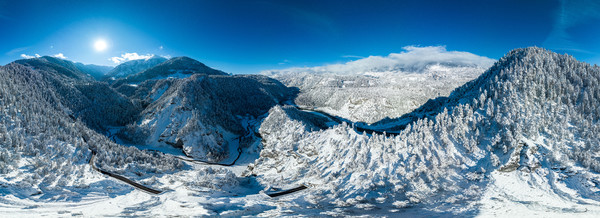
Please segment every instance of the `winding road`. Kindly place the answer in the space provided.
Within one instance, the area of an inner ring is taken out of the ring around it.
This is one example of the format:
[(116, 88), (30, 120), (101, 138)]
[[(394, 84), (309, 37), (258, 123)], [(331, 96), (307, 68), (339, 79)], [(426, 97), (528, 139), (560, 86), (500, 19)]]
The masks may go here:
[[(254, 137), (257, 133), (250, 130), (248, 126), (245, 126), (247, 134), (236, 138), (238, 140), (237, 157), (230, 163), (220, 163), (207, 161), (196, 159), (186, 153), (183, 148), (182, 151), (186, 158), (180, 156), (167, 154), (161, 151), (149, 149), (145, 151), (159, 152), (163, 155), (169, 155), (180, 160), (192, 163), (199, 163), (209, 165), (230, 166), (234, 166), (241, 156), (243, 152), (241, 145), (243, 138)], [(120, 175), (116, 174), (97, 168), (94, 163), (96, 152), (95, 150), (90, 149), (92, 153), (89, 164), (93, 170), (126, 183), (136, 188), (151, 194), (159, 194), (164, 191), (154, 189), (143, 185)], [(302, 107), (295, 105), (291, 105), (299, 110), (316, 113), (326, 117), (339, 124), (344, 122), (351, 123), (350, 121), (337, 117), (321, 111), (310, 108)], [(292, 193), (306, 189), (307, 187), (303, 185), (287, 190), (265, 193), (271, 197), (276, 197)], [(394, 136), (399, 133), (392, 133), (378, 130), (359, 127), (354, 124), (356, 132), (365, 132), (369, 134), (384, 134), (387, 136)], [(109, 132), (108, 137), (111, 140), (116, 143), (115, 135)], [(69, 115), (73, 122), (77, 122), (75, 116)], [(86, 135), (82, 138), (87, 142), (88, 141)], [(260, 134), (256, 137), (260, 138)]]
[(308, 187), (304, 185), (301, 185), (295, 188), (280, 191), (272, 192), (264, 192), (270, 197), (276, 197), (289, 194), (303, 190), (308, 188)]
[[(243, 136), (240, 136), (236, 138), (234, 138), (238, 140), (237, 156), (233, 161), (232, 163), (221, 163), (206, 161), (205, 160), (193, 159), (193, 157), (186, 153), (184, 149), (181, 149), (182, 153), (188, 158), (184, 158), (176, 155), (171, 155), (173, 157), (183, 161), (194, 163), (199, 163), (209, 165), (229, 166), (233, 166), (238, 161), (241, 156), (243, 152), (242, 148), (241, 147), (242, 139), (253, 136), (254, 131), (250, 131), (246, 125), (246, 128), (247, 134)], [(150, 149), (146, 149), (146, 151), (158, 152), (164, 155), (170, 155), (157, 150)]]
[(159, 194), (163, 192), (163, 191), (158, 190), (154, 189), (151, 188), (138, 183), (119, 175), (100, 169), (95, 166), (94, 161), (96, 155), (96, 151), (90, 149), (92, 153), (92, 155), (89, 161), (89, 165), (96, 171), (108, 176), (124, 182), (134, 187), (152, 194)]

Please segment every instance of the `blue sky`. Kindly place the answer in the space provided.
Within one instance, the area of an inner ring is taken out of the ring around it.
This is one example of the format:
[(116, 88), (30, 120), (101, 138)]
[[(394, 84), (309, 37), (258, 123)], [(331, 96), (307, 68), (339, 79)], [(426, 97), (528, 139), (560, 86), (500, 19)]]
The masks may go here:
[[(212, 67), (232, 73), (255, 73), (262, 70), (341, 63), (372, 55), (383, 56), (401, 51), (404, 46), (446, 46), (447, 50), (465, 51), (496, 59), (514, 48), (532, 46), (544, 47), (560, 53), (568, 53), (580, 60), (600, 65), (600, 1), (492, 1), (488, 0), (472, 1), (324, 1), (250, 1), (181, 1), (56, 1), (0, 0), (0, 64), (6, 64), (23, 56), (62, 54), (67, 59), (79, 62), (106, 65), (117, 65), (110, 59), (129, 53), (192, 57)], [(95, 50), (93, 44), (98, 38), (107, 41), (109, 48), (100, 52)]]

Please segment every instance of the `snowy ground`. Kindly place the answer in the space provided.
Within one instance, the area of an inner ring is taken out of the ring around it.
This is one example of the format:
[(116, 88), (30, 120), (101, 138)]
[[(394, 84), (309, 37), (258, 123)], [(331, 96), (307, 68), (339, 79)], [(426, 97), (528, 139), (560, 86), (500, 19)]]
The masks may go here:
[[(281, 207), (292, 207), (296, 206), (293, 200), (302, 196), (302, 191), (282, 197), (276, 198), (269, 197), (263, 193), (264, 187), (257, 182), (253, 177), (241, 177), (248, 164), (253, 163), (258, 156), (256, 146), (260, 146), (260, 140), (255, 140), (251, 146), (245, 149), (239, 160), (231, 167), (189, 163), (185, 170), (173, 174), (159, 175), (139, 182), (152, 184), (151, 187), (165, 191), (157, 195), (150, 194), (127, 185), (118, 180), (103, 175), (90, 169), (86, 171), (85, 177), (88, 182), (92, 183), (92, 187), (71, 190), (80, 193), (85, 192), (82, 197), (74, 198), (69, 198), (68, 194), (56, 195), (48, 199), (42, 195), (31, 197), (29, 193), (23, 192), (22, 196), (4, 195), (0, 200), (0, 217), (37, 217), (41, 216), (62, 217), (81, 216), (85, 217), (108, 216), (252, 216), (267, 216), (291, 214), (290, 211), (282, 210)], [(181, 155), (181, 151), (177, 154), (176, 149), (163, 147), (159, 148), (152, 147), (168, 154)], [(0, 178), (0, 185), (4, 183), (12, 177)], [(142, 149), (148, 146), (136, 146)], [(230, 157), (224, 163), (232, 161)], [(231, 151), (237, 153), (236, 147)]]
[[(11, 193), (21, 193), (17, 196), (12, 194), (4, 195), (0, 200), (0, 213), (2, 217), (39, 216), (85, 216), (147, 216), (151, 215), (178, 216), (226, 215), (231, 216), (247, 215), (256, 216), (270, 208), (275, 208), (277, 201), (271, 201), (269, 196), (260, 193), (263, 188), (252, 177), (240, 178), (248, 164), (252, 163), (259, 156), (257, 147), (260, 143), (260, 139), (254, 138), (253, 143), (246, 148), (235, 165), (230, 167), (209, 165), (198, 163), (188, 163), (184, 170), (172, 174), (156, 175), (143, 181), (136, 182), (149, 184), (154, 188), (165, 191), (158, 195), (153, 195), (127, 185), (118, 180), (103, 175), (93, 170), (86, 164), (85, 180), (93, 185), (80, 189), (74, 188), (70, 191), (84, 194), (76, 198), (70, 198), (68, 193), (51, 196), (45, 189), (44, 194), (30, 193), (33, 188), (25, 188), (21, 190), (11, 190)], [(131, 145), (143, 150), (148, 149), (158, 150), (167, 154), (184, 157), (181, 150), (170, 147), (161, 147), (142, 145)], [(237, 156), (238, 140), (231, 140), (230, 157), (221, 162), (230, 164)], [(4, 178), (0, 178), (0, 186), (21, 178), (15, 173)], [(118, 131), (119, 127), (110, 128), (108, 135), (111, 136)], [(119, 138), (115, 137), (115, 141), (123, 143)], [(5, 185), (3, 188), (16, 188)], [(245, 125), (251, 122), (246, 120)], [(68, 190), (59, 190), (63, 192)]]
[[(361, 211), (356, 208), (333, 208), (329, 212), (313, 208), (303, 199), (304, 191), (277, 198), (271, 198), (261, 192), (262, 188), (251, 177), (234, 187), (229, 187), (228, 191), (216, 191), (206, 188), (199, 188), (190, 184), (198, 177), (194, 171), (206, 168), (202, 166), (195, 166), (191, 169), (158, 178), (159, 183), (166, 184), (160, 188), (168, 191), (158, 195), (152, 195), (142, 191), (130, 188), (110, 193), (100, 188), (90, 190), (88, 194), (80, 199), (72, 200), (57, 199), (26, 198), (12, 195), (4, 196), (0, 203), (0, 213), (4, 217), (33, 217), (48, 216), (52, 217), (130, 216), (267, 216), (298, 215), (299, 209), (306, 215), (360, 215), (425, 217), (432, 216), (451, 216), (456, 214), (435, 212), (435, 208), (395, 208), (391, 205)], [(575, 203), (562, 198), (544, 187), (535, 187), (526, 181), (519, 171), (508, 173), (493, 173), (495, 182), (489, 185), (482, 200), (476, 203), (480, 209), (478, 214), (462, 214), (468, 216), (494, 217), (498, 216), (535, 217), (563, 217), (567, 216), (588, 217), (600, 217), (600, 204), (588, 202)], [(103, 177), (100, 173), (90, 176), (102, 183), (101, 187), (111, 183), (119, 183), (119, 181)]]
[[(479, 201), (471, 203), (464, 208), (474, 207), (479, 209), (469, 211), (465, 214), (455, 210), (451, 213), (445, 208), (422, 208), (418, 206), (405, 208), (397, 205), (363, 205), (363, 208), (357, 207), (320, 208), (310, 202), (313, 195), (310, 189), (277, 198), (268, 197), (263, 190), (268, 189), (253, 177), (242, 177), (247, 165), (254, 162), (258, 155), (255, 151), (261, 142), (257, 140), (253, 145), (246, 149), (234, 167), (210, 166), (202, 164), (190, 164), (185, 170), (172, 174), (160, 175), (146, 180), (152, 187), (165, 191), (161, 194), (153, 195), (124, 184), (120, 181), (105, 176), (90, 169), (84, 176), (93, 185), (83, 189), (72, 189), (73, 192), (85, 193), (80, 197), (70, 198), (68, 192), (48, 197), (33, 193), (33, 198), (25, 190), (21, 196), (5, 195), (0, 199), (0, 214), (4, 217), (38, 217), (43, 216), (60, 217), (133, 216), (292, 216), (300, 214), (311, 216), (386, 216), (391, 217), (400, 215), (414, 217), (447, 216), (471, 216), (492, 217), (501, 216), (532, 217), (563, 217), (567, 216), (588, 217), (600, 217), (600, 202), (579, 197), (576, 191), (568, 187), (578, 181), (556, 180), (551, 183), (545, 182), (544, 176), (552, 173), (539, 170), (535, 173), (526, 173), (518, 170), (510, 172), (493, 172), (488, 185)], [(0, 178), (0, 185), (13, 178), (9, 175), (5, 178)], [(564, 194), (558, 195), (554, 191), (557, 187)], [(162, 148), (167, 153), (175, 153)], [(572, 202), (576, 198), (580, 202)]]
[[(557, 182), (552, 184), (544, 183), (542, 178), (536, 173), (531, 174), (518, 171), (514, 171), (509, 173), (496, 172), (492, 173), (493, 183), (488, 186), (483, 197), (479, 203), (480, 216), (485, 217), (495, 217), (499, 216), (514, 217), (521, 217), (525, 216), (530, 217), (565, 217), (569, 216), (586, 217), (600, 217), (600, 202), (593, 201), (581, 198), (576, 191), (566, 187), (564, 183)], [(573, 200), (557, 194), (552, 190), (551, 186), (559, 187), (559, 191), (580, 202), (573, 202)]]
[[(244, 148), (241, 156), (234, 166), (229, 167), (190, 163), (182, 170), (172, 174), (158, 174), (137, 182), (165, 191), (157, 195), (152, 195), (94, 171), (87, 165), (83, 176), (90, 185), (83, 187), (68, 186), (61, 190), (45, 190), (37, 194), (36, 188), (5, 185), (21, 179), (16, 172), (0, 179), (0, 190), (12, 190), (5, 192), (18, 194), (3, 194), (0, 200), (0, 217), (86, 217), (109, 216), (246, 216), (254, 217), (291, 216), (380, 216), (435, 217), (439, 216), (490, 217), (564, 217), (568, 216), (587, 217), (600, 217), (600, 202), (581, 195), (594, 195), (600, 191), (600, 186), (592, 181), (600, 181), (595, 174), (586, 172), (576, 166), (569, 166), (564, 170), (559, 169), (555, 171), (542, 168), (532, 172), (526, 172), (519, 170), (508, 172), (495, 171), (490, 173), (487, 184), (481, 191), (480, 199), (468, 202), (458, 202), (454, 205), (443, 202), (423, 206), (400, 202), (376, 204), (367, 203), (333, 207), (316, 203), (319, 199), (319, 190), (323, 190), (328, 184), (320, 184), (316, 181), (307, 181), (308, 189), (272, 199), (263, 192), (271, 188), (246, 172), (247, 167), (258, 158), (262, 139), (254, 137), (253, 143)], [(155, 149), (170, 155), (183, 156), (180, 150), (169, 147), (159, 147), (134, 145), (140, 149)], [(238, 141), (232, 140), (229, 147), (231, 155), (221, 163), (230, 163), (236, 158)], [(258, 121), (245, 119), (242, 124), (249, 129), (257, 130)], [(113, 134), (119, 130), (115, 127), (110, 129), (108, 134)], [(289, 184), (278, 188), (293, 188), (296, 184)], [(539, 144), (542, 140), (536, 142), (527, 141), (531, 144)], [(542, 150), (551, 148), (541, 144)], [(584, 185), (591, 186), (585, 189), (578, 188)], [(588, 189), (591, 193), (580, 193)], [(123, 142), (116, 136), (117, 143)]]

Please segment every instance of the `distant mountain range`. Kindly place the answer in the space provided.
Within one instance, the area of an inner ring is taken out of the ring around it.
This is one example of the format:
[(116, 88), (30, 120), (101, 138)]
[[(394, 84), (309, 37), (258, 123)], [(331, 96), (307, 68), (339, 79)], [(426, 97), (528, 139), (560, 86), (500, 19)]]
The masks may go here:
[[(226, 73), (209, 67), (198, 61), (187, 57), (175, 57), (147, 68), (142, 69), (135, 73), (124, 75), (112, 83), (115, 87), (125, 84), (136, 84), (151, 79), (179, 78), (183, 78), (188, 77), (193, 74), (216, 75), (227, 75)], [(136, 69), (140, 65), (135, 65)], [(122, 64), (129, 64), (127, 62)], [(122, 66), (120, 65), (116, 67)]]
[(425, 103), (430, 99), (442, 96), (447, 96), (455, 88), (477, 77), (492, 65), (495, 60), (465, 52), (457, 52), (447, 51), (442, 47), (428, 47), (420, 48), (406, 47), (407, 52), (392, 54), (386, 57), (374, 56), (344, 63), (307, 68), (295, 68), (265, 71), (261, 74), (280, 80), (287, 86), (300, 88), (300, 93), (294, 103), (300, 106), (313, 108), (357, 122), (373, 123), (386, 118), (397, 118), (417, 108)]
[(147, 59), (132, 60), (120, 64), (105, 74), (105, 77), (109, 79), (116, 79), (125, 77), (144, 71), (168, 60), (160, 56), (154, 55)]
[(84, 73), (85, 73), (91, 76), (97, 80), (99, 80), (103, 79), (106, 75), (108, 73), (115, 68), (112, 68), (114, 67), (89, 64), (84, 64), (76, 62), (75, 64), (78, 69)]

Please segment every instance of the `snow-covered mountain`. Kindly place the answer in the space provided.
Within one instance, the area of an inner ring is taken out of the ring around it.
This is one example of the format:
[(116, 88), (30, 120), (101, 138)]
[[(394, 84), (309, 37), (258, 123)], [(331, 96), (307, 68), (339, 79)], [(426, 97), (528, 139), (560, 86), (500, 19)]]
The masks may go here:
[(135, 105), (144, 108), (134, 117), (135, 121), (120, 129), (117, 134), (119, 138), (127, 143), (150, 146), (155, 148), (166, 147), (174, 147), (182, 149), (189, 155), (204, 160), (219, 161), (229, 156), (231, 143), (237, 143), (237, 138), (249, 132), (242, 123), (266, 113), (273, 106), (285, 100), (291, 99), (295, 89), (289, 89), (279, 82), (264, 76), (232, 76), (209, 67), (196, 60), (186, 57), (176, 57), (144, 71), (115, 81), (111, 84), (116, 90), (130, 99)]
[(69, 101), (65, 102), (65, 98), (78, 95), (78, 89), (66, 84), (60, 85), (54, 84), (72, 81), (67, 79), (81, 77), (70, 69), (71, 63), (57, 59), (44, 57), (35, 60), (19, 61), (0, 67), (0, 120), (0, 198), (2, 202), (0, 208), (10, 208), (6, 205), (19, 205), (18, 199), (28, 199), (42, 203), (51, 199), (60, 199), (68, 201), (79, 200), (86, 197), (91, 192), (102, 193), (109, 189), (115, 192), (131, 190), (126, 184), (120, 184), (105, 178), (90, 168), (88, 164), (92, 149), (97, 152), (95, 164), (100, 168), (114, 172), (121, 172), (131, 178), (148, 178), (148, 173), (167, 172), (182, 168), (182, 163), (170, 157), (154, 157), (135, 148), (114, 144), (103, 135), (87, 127), (85, 123), (73, 116)]
[[(363, 133), (356, 125), (330, 115), (297, 107), (286, 100), (296, 97), (297, 90), (265, 76), (247, 75), (210, 75), (198, 73), (182, 78), (155, 78), (135, 83), (125, 83), (116, 89), (104, 82), (95, 81), (71, 62), (47, 57), (16, 61), (0, 68), (0, 210), (0, 214), (11, 217), (35, 214), (43, 216), (275, 216), (297, 215), (318, 216), (531, 216), (585, 216), (596, 217), (600, 215), (600, 93), (600, 68), (539, 48), (525, 48), (512, 51), (474, 79), (453, 90), (449, 96), (435, 98), (399, 119), (391, 119), (376, 123), (381, 130), (399, 123), (405, 126), (392, 135)], [(236, 159), (234, 166), (211, 165), (192, 161), (173, 146), (180, 146), (195, 158), (224, 163)], [(274, 192), (285, 193), (303, 186), (301, 191), (276, 197), (265, 195)], [(225, 158), (238, 148), (241, 156)], [(417, 72), (427, 74), (427, 68), (444, 64), (433, 64)], [(144, 192), (140, 185), (157, 192)], [(163, 153), (139, 149), (160, 149)], [(119, 145), (105, 136), (110, 135)]]
[[(242, 120), (257, 117), (267, 112), (272, 106), (290, 98), (295, 92), (277, 81), (264, 76), (230, 76), (206, 66), (198, 61), (185, 57), (174, 58), (138, 74), (117, 80), (113, 86), (121, 82), (139, 81), (147, 78), (137, 85), (123, 84), (114, 88), (103, 82), (96, 81), (87, 74), (79, 70), (71, 61), (48, 57), (43, 57), (15, 61), (33, 69), (39, 69), (39, 73), (49, 85), (51, 95), (63, 106), (62, 110), (70, 116), (81, 120), (88, 127), (106, 134), (116, 127), (122, 127), (119, 136), (127, 142), (140, 145), (179, 147), (185, 149), (189, 155), (199, 158), (217, 161), (227, 157), (231, 153), (228, 149), (230, 142), (235, 138), (246, 134), (247, 130), (242, 124)], [(170, 77), (175, 74), (185, 75), (185, 78)]]
[(104, 130), (106, 126), (124, 125), (133, 120), (142, 109), (140, 105), (136, 105), (130, 99), (111, 88), (106, 83), (97, 81), (88, 74), (78, 69), (74, 63), (70, 61), (46, 56), (39, 58), (23, 59), (14, 62), (17, 64), (23, 65), (37, 71), (50, 90), (45, 95), (56, 96), (53, 99), (60, 101), (51, 103), (64, 106), (63, 110), (73, 116), (82, 120), (89, 127), (98, 130)]
[[(175, 192), (167, 191), (175, 189), (186, 192), (186, 198), (199, 202), (192, 194), (207, 191), (225, 193), (242, 181), (228, 169), (215, 169), (208, 166), (188, 165), (170, 155), (163, 155), (150, 151), (142, 151), (134, 146), (117, 144), (108, 139), (102, 129), (114, 125), (107, 121), (101, 123), (103, 128), (89, 128), (95, 122), (90, 122), (74, 109), (90, 100), (98, 107), (109, 110), (89, 110), (90, 120), (101, 120), (111, 117), (125, 116), (128, 107), (118, 104), (120, 97), (139, 105), (139, 98), (121, 95), (105, 83), (97, 82), (84, 74), (70, 67), (73, 63), (44, 57), (25, 61), (19, 61), (0, 67), (0, 142), (0, 214), (13, 217), (49, 213), (38, 210), (49, 205), (62, 205), (54, 208), (70, 208), (74, 211), (62, 211), (57, 214), (87, 214), (127, 214), (125, 206), (131, 206), (146, 201), (147, 194), (134, 188), (131, 184), (150, 187), (165, 192), (165, 199), (177, 199)], [(237, 112), (245, 116), (267, 110), (270, 104), (277, 101), (259, 95), (275, 91), (271, 87), (287, 90), (281, 83), (261, 76), (246, 76), (218, 78), (210, 75), (210, 80), (226, 80), (218, 84), (208, 85), (214, 95), (215, 102), (235, 99), (243, 90), (220, 91), (236, 82), (235, 87), (247, 87), (261, 83), (261, 87), (250, 91), (243, 102), (252, 101), (260, 106), (244, 108), (238, 104), (228, 108), (227, 103), (218, 111), (225, 111), (229, 114), (217, 114), (220, 118)], [(170, 208), (158, 214), (170, 213), (196, 215), (208, 213), (200, 204), (174, 212)], [(171, 82), (180, 83), (179, 90), (184, 86), (195, 87), (194, 82), (177, 79), (148, 81), (167, 84)], [(200, 122), (185, 127), (190, 134), (204, 133), (196, 128)], [(198, 100), (190, 93), (179, 97), (193, 101)], [(87, 84), (98, 89), (78, 89)], [(160, 97), (159, 92), (152, 93), (146, 98)], [(188, 79), (192, 80), (207, 76), (197, 75)], [(109, 92), (108, 96), (98, 97), (104, 92)], [(135, 114), (119, 122), (137, 117)], [(196, 108), (180, 108), (187, 111)], [(215, 87), (225, 84), (223, 88)], [(170, 89), (167, 93), (176, 92)], [(278, 95), (271, 98), (282, 98)], [(249, 160), (242, 158), (240, 162)]]
[(300, 88), (300, 93), (294, 102), (299, 106), (315, 108), (319, 110), (357, 122), (373, 123), (387, 117), (396, 118), (417, 108), (429, 99), (441, 96), (446, 96), (455, 88), (477, 77), (495, 61), (466, 52), (448, 51), (443, 47), (405, 47), (406, 52), (391, 54), (386, 57), (374, 56), (342, 64), (338, 64), (308, 68), (295, 68), (279, 70), (266, 71), (262, 73), (282, 81), (285, 85)]
[(217, 161), (227, 157), (229, 145), (233, 138), (244, 135), (248, 132), (242, 124), (242, 120), (253, 119), (265, 113), (273, 106), (292, 97), (294, 91), (275, 80), (264, 76), (252, 75), (209, 75), (195, 74), (188, 78), (178, 79), (149, 80), (138, 85), (136, 92), (132, 95), (149, 105), (141, 112), (139, 120), (122, 131), (119, 136), (136, 144), (144, 144), (156, 146), (171, 146), (179, 143), (188, 154), (201, 159)]
[(185, 78), (194, 74), (213, 75), (228, 75), (225, 72), (211, 68), (198, 61), (188, 57), (175, 57), (161, 63), (138, 73), (129, 75), (127, 77), (119, 79), (113, 82), (113, 87), (117, 87), (126, 84), (136, 84), (147, 80), (154, 79), (177, 78)]
[(87, 74), (78, 68), (73, 62), (54, 57), (48, 56), (43, 56), (43, 57), (27, 59), (23, 59), (15, 61), (15, 63), (30, 67), (36, 70), (70, 80), (89, 81), (94, 78)]
[(141, 59), (128, 61), (120, 64), (113, 69), (106, 73), (105, 78), (112, 79), (116, 79), (129, 76), (143, 71), (153, 67), (168, 60), (162, 56), (154, 55), (146, 59)]
[(97, 80), (101, 80), (105, 78), (105, 75), (109, 72), (115, 68), (110, 66), (105, 66), (90, 64), (85, 64), (77, 62), (76, 61), (75, 65), (79, 70), (91, 76), (95, 79)]
[(246, 174), (256, 175), (261, 183), (279, 186), (290, 184), (308, 184), (311, 188), (309, 192), (290, 201), (306, 201), (326, 211), (349, 210), (353, 212), (367, 210), (385, 215), (390, 211), (418, 211), (420, 215), (431, 216), (444, 214), (485, 215), (514, 213), (527, 214), (535, 213), (549, 215), (583, 213), (587, 215), (598, 214), (600, 203), (600, 122), (600, 111), (598, 105), (600, 101), (600, 68), (576, 60), (570, 56), (557, 54), (541, 48), (527, 48), (513, 50), (477, 78), (456, 89), (440, 105), (427, 109), (435, 115), (413, 121), (396, 136), (368, 135), (358, 132), (351, 126), (344, 123), (329, 129), (315, 131), (309, 124), (286, 115), (285, 111), (297, 109), (275, 106), (262, 124), (260, 131), (264, 141), (261, 156)]

